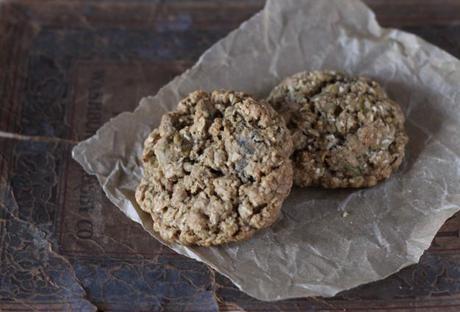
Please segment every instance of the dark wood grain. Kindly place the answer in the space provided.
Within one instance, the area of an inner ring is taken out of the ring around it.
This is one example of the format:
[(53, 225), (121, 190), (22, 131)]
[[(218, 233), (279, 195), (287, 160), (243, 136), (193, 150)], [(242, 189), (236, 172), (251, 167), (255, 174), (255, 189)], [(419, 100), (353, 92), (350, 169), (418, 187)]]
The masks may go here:
[(430, 26), (447, 26), (458, 25), (460, 22), (460, 1), (456, 0), (375, 0), (365, 0), (365, 3), (374, 10), (379, 21), (384, 26), (394, 27), (417, 26), (423, 27)]

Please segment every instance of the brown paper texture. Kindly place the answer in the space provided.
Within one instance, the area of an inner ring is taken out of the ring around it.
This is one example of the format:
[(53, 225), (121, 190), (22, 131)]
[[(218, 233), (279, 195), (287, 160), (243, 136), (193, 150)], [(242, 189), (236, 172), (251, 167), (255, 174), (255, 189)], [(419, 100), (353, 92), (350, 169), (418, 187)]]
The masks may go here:
[(332, 296), (340, 291), (383, 278), (418, 260), (442, 224), (460, 208), (460, 87), (460, 62), (449, 54), (413, 35), (401, 31), (381, 28), (370, 10), (359, 1), (269, 0), (264, 9), (205, 52), (194, 66), (161, 89), (156, 96), (144, 98), (135, 112), (121, 114), (103, 126), (95, 135), (74, 147), (73, 156), (87, 172), (96, 176), (109, 199), (134, 221), (142, 224), (149, 233), (160, 240), (153, 232), (150, 217), (138, 209), (134, 199), (134, 191), (142, 175), (140, 157), (144, 140), (150, 131), (158, 125), (163, 113), (174, 108), (182, 97), (195, 90), (231, 89), (244, 91), (263, 98), (284, 77), (303, 70), (330, 69), (368, 76), (381, 82), (392, 98), (402, 104), (407, 118), (406, 127), (410, 138), (406, 158), (400, 170), (387, 181), (371, 189), (351, 190), (294, 189), (283, 206), (282, 216), (271, 228), (261, 232), (249, 241), (211, 248), (188, 247), (172, 244), (166, 244), (179, 253), (206, 263), (228, 277), (243, 291), (261, 300), (274, 300), (310, 296)]

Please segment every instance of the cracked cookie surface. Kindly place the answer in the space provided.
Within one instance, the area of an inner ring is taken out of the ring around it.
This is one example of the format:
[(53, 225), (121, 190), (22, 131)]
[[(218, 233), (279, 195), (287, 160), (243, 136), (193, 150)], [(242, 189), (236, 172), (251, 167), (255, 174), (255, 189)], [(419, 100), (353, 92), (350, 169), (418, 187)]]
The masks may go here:
[(253, 235), (256, 231), (269, 226), (277, 219), (281, 206), (291, 189), (293, 172), (290, 158), (293, 144), (288, 130), (283, 119), (270, 105), (257, 101), (242, 93), (227, 91), (215, 91), (211, 93), (196, 90), (180, 102), (176, 110), (163, 116), (159, 127), (152, 132), (145, 141), (143, 154), (144, 176), (136, 191), (136, 199), (142, 209), (152, 215), (154, 229), (164, 240), (189, 245), (209, 246), (247, 239)]
[(294, 169), (294, 183), (301, 187), (320, 186), (327, 188), (370, 187), (387, 178), (400, 166), (405, 153), (404, 148), (408, 141), (404, 128), (404, 115), (399, 105), (390, 99), (379, 84), (364, 77), (350, 77), (334, 71), (314, 71), (299, 73), (287, 78), (273, 89), (267, 100), (285, 119), (292, 134), (294, 145), (293, 163)]

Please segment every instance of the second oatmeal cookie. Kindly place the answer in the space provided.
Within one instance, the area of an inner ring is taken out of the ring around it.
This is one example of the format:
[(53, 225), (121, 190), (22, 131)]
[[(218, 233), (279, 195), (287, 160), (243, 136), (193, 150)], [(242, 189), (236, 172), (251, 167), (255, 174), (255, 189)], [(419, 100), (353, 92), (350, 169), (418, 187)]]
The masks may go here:
[(273, 107), (284, 116), (293, 135), (294, 149), (293, 159), (295, 171), (294, 183), (299, 186), (321, 186), (326, 188), (367, 187), (374, 186), (378, 181), (388, 178), (400, 165), (404, 156), (404, 148), (408, 141), (404, 128), (404, 116), (399, 104), (389, 99), (385, 92), (378, 83), (362, 77), (350, 77), (334, 71), (315, 71), (311, 72), (302, 72), (287, 78), (272, 90), (268, 100)]

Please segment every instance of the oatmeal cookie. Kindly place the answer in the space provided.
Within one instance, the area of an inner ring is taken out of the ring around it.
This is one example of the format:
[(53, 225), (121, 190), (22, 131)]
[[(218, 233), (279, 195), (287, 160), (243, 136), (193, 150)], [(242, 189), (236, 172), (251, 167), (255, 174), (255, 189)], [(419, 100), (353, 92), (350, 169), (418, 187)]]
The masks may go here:
[(378, 181), (388, 178), (400, 165), (404, 156), (404, 148), (408, 141), (404, 128), (404, 115), (399, 105), (390, 99), (378, 83), (362, 77), (351, 77), (332, 71), (314, 71), (298, 73), (286, 79), (273, 89), (267, 100), (284, 117), (293, 136), (294, 148), (293, 160), (294, 170), (294, 183), (299, 186), (321, 186), (327, 188), (367, 187), (374, 186)]
[(136, 191), (136, 199), (142, 209), (152, 215), (154, 229), (165, 240), (182, 244), (208, 246), (247, 239), (258, 230), (270, 226), (278, 217), (282, 203), (290, 191), (293, 177), (291, 158), (293, 147), (291, 137), (283, 119), (270, 105), (257, 101), (242, 93), (227, 91), (215, 91), (211, 93), (196, 90), (180, 102), (176, 110), (163, 116), (159, 128), (155, 129), (145, 141), (143, 158), (144, 170), (144, 177)]

